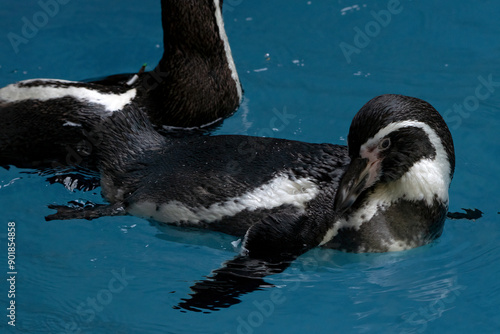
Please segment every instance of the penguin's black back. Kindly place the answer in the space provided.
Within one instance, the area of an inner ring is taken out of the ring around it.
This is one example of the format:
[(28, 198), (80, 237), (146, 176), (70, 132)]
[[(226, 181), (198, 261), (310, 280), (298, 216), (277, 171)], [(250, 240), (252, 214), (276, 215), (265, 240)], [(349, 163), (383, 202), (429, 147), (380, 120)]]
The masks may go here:
[[(233, 135), (223, 135), (210, 137), (192, 138), (188, 140), (178, 140), (162, 152), (150, 151), (136, 165), (147, 165), (147, 175), (141, 175), (141, 184), (148, 190), (133, 196), (134, 200), (155, 198), (162, 201), (173, 199), (187, 203), (193, 200), (189, 197), (197, 198), (196, 204), (205, 206), (232, 197), (238, 197), (252, 189), (269, 182), (279, 174), (288, 175), (295, 178), (311, 178), (318, 183), (334, 187), (348, 162), (346, 147), (328, 144), (314, 144), (271, 138), (263, 138)], [(191, 194), (187, 189), (197, 189)]]

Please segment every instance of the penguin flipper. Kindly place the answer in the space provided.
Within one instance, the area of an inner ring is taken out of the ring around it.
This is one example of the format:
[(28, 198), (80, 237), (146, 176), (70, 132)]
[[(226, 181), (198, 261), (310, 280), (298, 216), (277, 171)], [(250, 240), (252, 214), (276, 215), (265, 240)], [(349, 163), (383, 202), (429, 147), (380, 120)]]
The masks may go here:
[(125, 86), (128, 80), (132, 77), (133, 77), (134, 73), (125, 73), (123, 74), (117, 74), (103, 77), (95, 78), (84, 80), (84, 82), (101, 85), (106, 86)]
[(310, 232), (317, 230), (315, 223), (310, 221), (307, 216), (302, 215), (291, 209), (289, 212), (282, 212), (278, 214), (273, 214), (266, 217), (259, 222), (250, 227), (246, 234), (243, 246), (249, 257), (263, 259), (272, 263), (287, 259), (293, 259), (313, 248), (317, 246), (319, 242), (316, 235)]
[(147, 64), (143, 64), (137, 73), (128, 73), (111, 75), (109, 76), (84, 80), (84, 82), (106, 86), (131, 86), (136, 83), (140, 75), (142, 75), (145, 71)]
[(49, 205), (48, 208), (57, 210), (57, 213), (45, 217), (46, 221), (58, 220), (81, 219), (90, 220), (106, 216), (118, 216), (127, 214), (122, 203), (119, 203), (111, 205), (88, 203), (83, 204), (72, 201), (67, 205)]

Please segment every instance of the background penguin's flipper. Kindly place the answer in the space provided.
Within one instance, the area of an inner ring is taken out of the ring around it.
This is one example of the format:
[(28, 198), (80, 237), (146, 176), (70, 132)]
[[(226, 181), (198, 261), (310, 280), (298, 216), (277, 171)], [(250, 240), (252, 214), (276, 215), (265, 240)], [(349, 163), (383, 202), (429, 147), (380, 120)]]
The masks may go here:
[(83, 82), (96, 84), (106, 86), (126, 86), (126, 83), (136, 74), (132, 73), (126, 73), (122, 74), (118, 74), (102, 77), (95, 78), (91, 78), (86, 80), (83, 80)]
[(58, 220), (81, 219), (91, 220), (105, 216), (114, 216), (125, 215), (127, 214), (123, 207), (124, 206), (120, 203), (112, 205), (96, 204), (88, 202), (84, 204), (76, 202), (70, 202), (68, 206), (56, 205), (49, 205), (48, 208), (57, 210), (57, 213), (45, 217), (46, 221)]
[(136, 83), (139, 76), (144, 74), (147, 64), (143, 64), (140, 69), (137, 73), (131, 73), (117, 74), (103, 77), (87, 79), (82, 81), (84, 82), (91, 83), (106, 86), (132, 86)]
[(192, 293), (190, 299), (184, 299), (174, 308), (183, 311), (206, 312), (215, 311), (232, 306), (241, 302), (240, 297), (242, 295), (274, 286), (265, 282), (263, 278), (266, 276), (283, 272), (290, 264), (293, 259), (289, 259), (281, 262), (273, 263), (240, 255), (231, 260), (226, 262), (223, 267), (216, 270), (206, 279), (197, 283), (191, 287)]

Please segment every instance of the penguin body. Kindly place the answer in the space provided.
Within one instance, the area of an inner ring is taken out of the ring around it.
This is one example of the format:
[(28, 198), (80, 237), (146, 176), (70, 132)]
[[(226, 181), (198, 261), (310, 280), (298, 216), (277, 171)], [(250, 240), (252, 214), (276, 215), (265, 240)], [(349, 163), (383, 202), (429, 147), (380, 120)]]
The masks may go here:
[(110, 119), (113, 123), (98, 125), (96, 132), (105, 135), (99, 153), (102, 191), (104, 196), (111, 204), (122, 208), (123, 212), (163, 223), (210, 229), (235, 235), (243, 239), (243, 253), (251, 257), (269, 259), (287, 254), (297, 255), (318, 246), (357, 252), (381, 252), (413, 248), (429, 243), (441, 234), (448, 206), (448, 189), (454, 170), (453, 141), (444, 121), (434, 108), (422, 100), (398, 95), (383, 95), (368, 102), (354, 118), (348, 137), (349, 147), (327, 144), (313, 144), (280, 139), (239, 136), (221, 136), (168, 139), (155, 132), (150, 123), (134, 110), (126, 111)]
[(88, 162), (93, 166), (92, 146), (81, 133), (82, 122), (90, 118), (107, 117), (127, 107), (132, 107), (144, 113), (159, 130), (164, 126), (187, 128), (202, 128), (212, 126), (235, 112), (242, 100), (242, 90), (223, 23), (221, 11), (222, 2), (218, 0), (162, 0), (162, 23), (164, 31), (164, 54), (158, 65), (153, 71), (145, 72), (143, 67), (138, 73), (116, 75), (91, 82), (80, 82), (52, 79), (31, 79), (12, 84), (0, 89), (0, 166), (15, 165), (19, 167), (57, 166), (72, 166)]

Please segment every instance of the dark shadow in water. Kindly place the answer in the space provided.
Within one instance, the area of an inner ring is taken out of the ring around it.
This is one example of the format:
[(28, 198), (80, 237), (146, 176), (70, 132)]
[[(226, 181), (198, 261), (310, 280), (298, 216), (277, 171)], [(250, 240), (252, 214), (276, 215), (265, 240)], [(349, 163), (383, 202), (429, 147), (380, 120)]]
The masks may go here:
[[(267, 276), (280, 273), (290, 266), (296, 256), (284, 254), (281, 257), (268, 261), (237, 254), (233, 259), (227, 261), (219, 268), (212, 271), (205, 279), (198, 281), (190, 287), (191, 291), (190, 298), (184, 298), (173, 308), (184, 312), (191, 311), (208, 313), (229, 307), (241, 302), (240, 296), (274, 286), (263, 279)], [(150, 220), (151, 225), (157, 228), (162, 233), (156, 234), (157, 238), (171, 242), (195, 245), (202, 245), (215, 249), (227, 249), (229, 255), (241, 252), (240, 240), (236, 237), (222, 233), (191, 227), (179, 227), (161, 224)]]
[(250, 258), (246, 256), (238, 256), (227, 262), (220, 268), (213, 271), (211, 275), (204, 280), (198, 282), (191, 287), (192, 293), (190, 294), (191, 298), (184, 299), (173, 309), (178, 309), (182, 312), (190, 311), (207, 313), (229, 307), (241, 302), (240, 296), (268, 287), (273, 287), (273, 285), (265, 282), (263, 278), (267, 276), (280, 273), (290, 266), (291, 261), (283, 261), (275, 263)]

